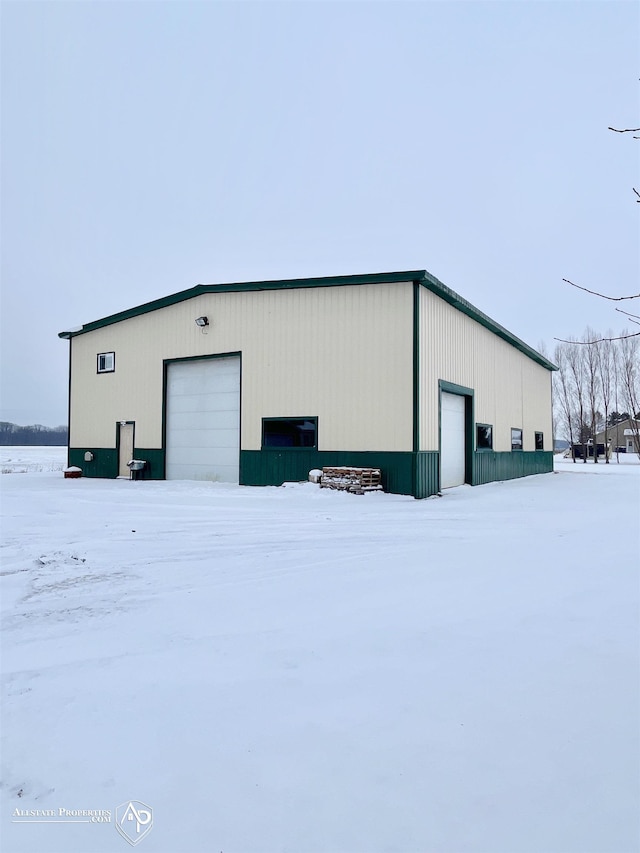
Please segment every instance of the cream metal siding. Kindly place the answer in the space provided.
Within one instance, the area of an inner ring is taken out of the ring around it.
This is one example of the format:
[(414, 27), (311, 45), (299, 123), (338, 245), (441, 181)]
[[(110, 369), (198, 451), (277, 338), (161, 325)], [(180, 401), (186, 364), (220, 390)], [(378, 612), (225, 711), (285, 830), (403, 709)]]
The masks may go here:
[[(223, 353), (242, 353), (241, 449), (261, 449), (261, 418), (317, 416), (319, 450), (404, 451), (412, 450), (412, 284), (408, 282), (243, 292), (209, 293), (72, 338), (71, 447), (114, 447), (117, 421), (136, 421), (136, 448), (162, 447), (163, 360)], [(96, 375), (96, 353), (115, 351), (115, 373)], [(199, 315), (208, 316), (210, 325), (202, 330), (194, 322)]]
[(419, 426), (421, 450), (438, 450), (438, 379), (474, 389), (475, 421), (493, 425), (494, 451), (511, 451), (510, 432), (512, 427), (523, 428), (524, 451), (535, 450), (535, 430), (544, 432), (544, 450), (552, 450), (551, 399), (551, 372), (535, 362), (502, 339), (425, 288), (420, 287), (420, 323), (419, 358), (420, 394)]

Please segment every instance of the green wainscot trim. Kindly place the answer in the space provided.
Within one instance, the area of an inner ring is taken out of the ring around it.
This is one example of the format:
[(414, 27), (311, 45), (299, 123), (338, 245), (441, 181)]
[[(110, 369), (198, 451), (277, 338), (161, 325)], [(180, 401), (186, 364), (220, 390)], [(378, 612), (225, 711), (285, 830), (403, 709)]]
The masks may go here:
[(415, 465), (415, 456), (412, 452), (326, 451), (296, 449), (292, 452), (278, 448), (255, 451), (242, 450), (240, 457), (240, 484), (255, 486), (279, 486), (286, 482), (307, 481), (310, 469), (332, 466), (380, 467), (382, 476), (382, 484), (385, 491), (397, 494), (414, 495)]
[(473, 485), (481, 485), (491, 482), (512, 479), (536, 474), (549, 473), (553, 471), (553, 453), (549, 451), (529, 451), (499, 452), (485, 451), (474, 451), (473, 472)]
[[(382, 483), (386, 492), (425, 498), (439, 493), (439, 455), (438, 451), (402, 452), (340, 451), (321, 451), (298, 448), (293, 452), (276, 448), (257, 451), (240, 451), (240, 484), (251, 486), (279, 486), (286, 482), (306, 481), (310, 469), (331, 466), (380, 467), (382, 474)], [(553, 471), (553, 453), (549, 451), (502, 452), (480, 451), (473, 454), (473, 486)], [(81, 467), (84, 477), (115, 478), (119, 472), (116, 448), (69, 448), (69, 464)], [(165, 450), (135, 448), (135, 458), (146, 460), (148, 464), (141, 479), (165, 479)], [(85, 451), (91, 451), (95, 458), (90, 462), (84, 462)]]
[[(84, 477), (101, 478), (116, 478), (118, 474), (118, 464), (117, 449), (111, 448), (81, 447), (83, 448), (69, 448), (69, 465), (81, 467)], [(140, 475), (139, 479), (164, 479), (165, 473), (165, 451), (161, 449), (153, 449), (135, 448), (134, 458), (147, 460), (147, 467)], [(84, 458), (87, 451), (91, 452), (95, 458), (88, 463)]]
[(155, 448), (151, 449), (139, 448), (135, 448), (134, 457), (137, 459), (146, 460), (147, 464), (146, 468), (141, 473), (141, 479), (145, 479), (160, 480), (165, 478), (165, 450)]
[[(73, 448), (69, 447), (69, 465), (81, 468), (83, 473), (83, 477), (106, 478), (117, 478), (118, 470), (117, 452), (115, 448), (101, 448), (91, 447)], [(85, 453), (88, 451), (92, 452), (94, 459), (90, 462), (85, 461)]]
[(414, 497), (421, 499), (437, 494), (439, 490), (439, 452), (435, 451), (422, 451), (415, 454), (414, 468), (415, 472), (414, 490), (413, 493)]

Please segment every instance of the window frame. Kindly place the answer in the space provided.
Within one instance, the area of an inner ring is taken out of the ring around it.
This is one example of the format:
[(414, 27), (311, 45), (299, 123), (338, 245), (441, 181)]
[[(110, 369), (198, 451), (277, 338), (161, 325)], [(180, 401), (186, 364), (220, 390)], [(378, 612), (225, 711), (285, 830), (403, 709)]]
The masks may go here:
[[(318, 416), (307, 416), (305, 417), (263, 417), (261, 423), (261, 450), (272, 451), (300, 452), (301, 451), (318, 451)], [(306, 421), (314, 422), (315, 428), (314, 444), (305, 446), (269, 445), (265, 443), (265, 424), (271, 422), (304, 422)]]
[[(541, 431), (534, 431), (534, 447), (536, 451), (544, 451), (544, 433)], [(540, 437), (540, 447), (538, 447), (538, 437)]]
[[(109, 352), (97, 353), (96, 370), (97, 374), (111, 373), (115, 371), (115, 354), (114, 350)], [(111, 356), (111, 367), (109, 368), (100, 369), (100, 358), (110, 356)]]
[[(523, 432), (522, 428), (515, 428), (511, 427), (511, 452), (522, 452), (524, 448), (523, 447)], [(514, 432), (520, 434), (520, 446), (514, 446)]]
[[(488, 424), (476, 422), (476, 431), (475, 438), (476, 452), (489, 452), (493, 451), (493, 424)], [(482, 427), (490, 430), (490, 447), (480, 447), (478, 441), (478, 428)]]

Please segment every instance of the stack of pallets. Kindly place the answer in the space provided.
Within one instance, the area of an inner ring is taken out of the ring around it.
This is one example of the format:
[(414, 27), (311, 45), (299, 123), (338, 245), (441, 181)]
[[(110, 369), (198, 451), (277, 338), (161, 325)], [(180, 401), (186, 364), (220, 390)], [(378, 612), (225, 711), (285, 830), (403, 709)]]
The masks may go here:
[(382, 491), (381, 478), (381, 470), (376, 468), (333, 467), (324, 467), (319, 487), (343, 490), (356, 494), (361, 494), (372, 491)]

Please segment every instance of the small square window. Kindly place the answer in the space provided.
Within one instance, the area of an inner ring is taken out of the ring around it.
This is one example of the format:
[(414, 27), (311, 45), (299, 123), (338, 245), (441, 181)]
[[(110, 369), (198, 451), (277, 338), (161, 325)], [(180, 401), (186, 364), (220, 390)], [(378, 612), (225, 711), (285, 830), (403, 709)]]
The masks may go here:
[(262, 444), (263, 448), (277, 447), (282, 448), (312, 448), (317, 447), (317, 417), (309, 418), (263, 418), (263, 429)]
[(523, 433), (522, 429), (516, 428), (511, 428), (511, 451), (523, 451)]
[(493, 448), (492, 426), (490, 425), (477, 423), (476, 426), (476, 450), (492, 450)]
[(97, 373), (115, 372), (115, 352), (110, 352), (108, 353), (100, 353), (97, 357)]
[(544, 450), (544, 441), (542, 432), (535, 432), (535, 450), (540, 451)]

